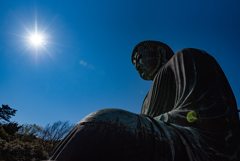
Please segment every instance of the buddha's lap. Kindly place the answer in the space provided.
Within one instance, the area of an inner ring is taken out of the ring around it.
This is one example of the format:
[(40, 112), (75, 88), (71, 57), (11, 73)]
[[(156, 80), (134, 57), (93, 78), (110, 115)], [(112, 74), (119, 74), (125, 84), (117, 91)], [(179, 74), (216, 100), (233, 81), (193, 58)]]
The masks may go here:
[[(87, 116), (76, 125), (60, 144), (55, 152), (52, 159), (63, 160), (68, 160), (85, 159), (83, 160), (90, 159), (88, 160), (103, 158), (106, 160), (154, 160), (159, 157), (159, 159), (168, 157), (166, 151), (171, 152), (168, 140), (164, 139), (164, 138), (158, 130), (148, 118), (124, 110), (118, 109), (103, 109), (95, 112)], [(176, 155), (182, 157), (187, 156), (184, 150), (180, 151), (176, 151)], [(178, 142), (179, 146), (182, 144)], [(156, 157), (156, 153), (158, 154)]]

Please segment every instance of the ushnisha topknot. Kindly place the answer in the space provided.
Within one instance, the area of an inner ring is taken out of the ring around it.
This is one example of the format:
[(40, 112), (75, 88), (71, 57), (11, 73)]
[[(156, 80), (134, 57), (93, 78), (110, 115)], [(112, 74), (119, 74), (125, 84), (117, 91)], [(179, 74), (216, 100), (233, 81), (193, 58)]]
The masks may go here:
[(171, 59), (171, 58), (174, 54), (174, 53), (170, 47), (168, 45), (158, 41), (150, 40), (146, 40), (148, 41), (143, 41), (137, 44), (133, 50), (131, 60), (133, 63), (133, 57), (135, 53), (136, 53), (139, 46), (143, 46), (153, 51), (157, 49), (156, 48), (159, 46), (162, 46), (166, 51), (166, 58), (167, 60)]

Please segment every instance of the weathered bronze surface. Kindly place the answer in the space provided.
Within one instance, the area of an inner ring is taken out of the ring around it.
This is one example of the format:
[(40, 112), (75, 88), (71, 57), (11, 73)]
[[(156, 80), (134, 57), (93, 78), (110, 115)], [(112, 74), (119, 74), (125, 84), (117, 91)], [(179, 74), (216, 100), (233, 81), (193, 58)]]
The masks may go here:
[(146, 80), (153, 80), (153, 84), (144, 101), (142, 107), (141, 114), (138, 115), (130, 112), (118, 109), (106, 109), (97, 111), (87, 116), (77, 124), (75, 126), (56, 148), (51, 159), (60, 161), (91, 160), (140, 161), (154, 161), (171, 160), (180, 161), (235, 160), (240, 160), (237, 156), (239, 145), (239, 119), (237, 109), (236, 101), (230, 86), (221, 68), (212, 56), (201, 50), (190, 48), (181, 50), (174, 55), (171, 49), (166, 45), (162, 43), (154, 41), (145, 41), (137, 45), (134, 49), (132, 55), (132, 61), (140, 76)]

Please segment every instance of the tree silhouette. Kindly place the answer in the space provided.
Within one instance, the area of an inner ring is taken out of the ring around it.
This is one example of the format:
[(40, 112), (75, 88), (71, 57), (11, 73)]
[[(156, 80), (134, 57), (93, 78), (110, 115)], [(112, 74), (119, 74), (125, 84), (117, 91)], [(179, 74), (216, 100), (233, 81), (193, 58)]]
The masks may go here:
[(11, 108), (7, 105), (3, 105), (2, 103), (2, 107), (0, 109), (0, 119), (4, 119), (5, 121), (9, 122), (9, 119), (12, 117), (10, 116), (15, 116), (15, 114), (17, 110)]
[(7, 123), (2, 125), (2, 126), (5, 131), (10, 135), (14, 135), (22, 126), (18, 126), (20, 125), (16, 122), (11, 122)]
[(66, 136), (69, 131), (73, 128), (74, 124), (70, 124), (69, 121), (63, 121), (65, 122), (59, 121), (56, 122), (52, 124), (53, 125), (47, 124), (45, 128), (43, 128), (40, 135), (39, 135), (42, 142), (41, 144), (44, 146), (46, 151), (51, 155), (51, 154), (53, 150), (60, 141), (62, 139)]

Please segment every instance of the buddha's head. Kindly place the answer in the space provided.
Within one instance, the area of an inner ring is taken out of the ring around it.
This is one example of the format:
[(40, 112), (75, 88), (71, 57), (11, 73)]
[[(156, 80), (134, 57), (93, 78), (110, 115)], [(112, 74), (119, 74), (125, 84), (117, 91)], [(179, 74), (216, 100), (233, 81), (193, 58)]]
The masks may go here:
[(171, 48), (167, 45), (161, 42), (155, 41), (143, 41), (136, 45), (132, 53), (132, 62), (142, 79), (147, 80), (153, 80), (155, 76), (162, 66), (166, 64), (168, 60), (172, 57), (174, 53)]

